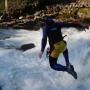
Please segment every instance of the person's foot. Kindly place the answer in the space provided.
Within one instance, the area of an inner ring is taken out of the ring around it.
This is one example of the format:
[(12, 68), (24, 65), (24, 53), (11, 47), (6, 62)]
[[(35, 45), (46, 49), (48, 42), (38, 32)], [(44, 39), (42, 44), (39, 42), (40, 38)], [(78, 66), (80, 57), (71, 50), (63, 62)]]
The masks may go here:
[(72, 75), (76, 80), (77, 78), (77, 74), (74, 69), (73, 65), (69, 65), (67, 68), (67, 72)]

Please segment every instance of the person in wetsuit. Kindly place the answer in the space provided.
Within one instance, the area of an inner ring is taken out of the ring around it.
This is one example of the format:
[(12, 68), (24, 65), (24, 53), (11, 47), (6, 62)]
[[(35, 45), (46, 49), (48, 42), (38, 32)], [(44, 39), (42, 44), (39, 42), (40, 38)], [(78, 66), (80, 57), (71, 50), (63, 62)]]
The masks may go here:
[[(77, 74), (74, 69), (73, 65), (70, 64), (68, 53), (67, 45), (66, 40), (65, 42), (63, 35), (62, 37), (61, 28), (64, 27), (71, 27), (80, 28), (84, 29), (88, 27), (86, 26), (84, 26), (79, 24), (73, 23), (59, 22), (54, 22), (54, 20), (49, 16), (45, 16), (43, 19), (45, 23), (45, 26), (43, 28), (43, 34), (41, 46), (41, 50), (39, 54), (40, 59), (41, 58), (47, 43), (47, 39), (48, 37), (50, 47), (49, 58), (50, 67), (55, 70), (58, 71), (65, 71), (72, 75), (76, 80), (77, 78)], [(63, 52), (64, 59), (65, 57), (66, 66), (64, 66), (60, 64), (57, 63), (58, 58), (61, 52), (62, 54)]]

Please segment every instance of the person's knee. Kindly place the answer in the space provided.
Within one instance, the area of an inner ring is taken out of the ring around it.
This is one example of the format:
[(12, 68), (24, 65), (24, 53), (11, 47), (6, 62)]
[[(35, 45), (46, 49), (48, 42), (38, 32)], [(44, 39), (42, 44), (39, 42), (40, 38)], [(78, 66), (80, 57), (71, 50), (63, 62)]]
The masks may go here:
[(51, 60), (49, 63), (51, 68), (54, 68), (54, 64)]
[(56, 70), (57, 70), (54, 64), (52, 65), (53, 64), (50, 65), (51, 69)]
[(55, 67), (57, 63), (57, 58), (49, 57), (49, 63), (51, 68), (55, 70), (56, 67)]
[(55, 66), (56, 62), (54, 62), (53, 60), (49, 62), (51, 68), (54, 69), (55, 69)]

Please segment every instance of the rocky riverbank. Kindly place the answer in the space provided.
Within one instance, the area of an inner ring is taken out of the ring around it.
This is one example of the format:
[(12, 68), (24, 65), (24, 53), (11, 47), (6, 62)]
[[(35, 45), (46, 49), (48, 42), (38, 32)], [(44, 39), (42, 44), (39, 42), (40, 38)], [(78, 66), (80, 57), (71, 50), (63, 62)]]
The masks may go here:
[[(42, 23), (39, 22), (42, 17), (38, 16), (34, 16), (36, 17), (31, 19), (32, 18), (25, 18), (17, 19), (5, 20), (1, 20), (0, 23), (0, 28), (4, 28), (5, 30), (5, 28), (9, 29), (7, 28), (19, 29), (23, 29), (34, 30), (38, 30), (42, 24)], [(81, 18), (76, 18), (76, 19), (71, 17), (67, 18), (61, 16), (56, 14), (46, 14), (53, 17), (55, 17), (54, 20), (57, 21), (62, 21), (71, 22), (75, 22), (87, 24), (90, 24), (90, 18), (83, 18), (85, 19)]]
[[(17, 19), (7, 19), (7, 20), (5, 19), (1, 19), (0, 22), (0, 28), (8, 28), (21, 29), (28, 29), (32, 30), (36, 28), (34, 27), (38, 24), (37, 23), (33, 18), (31, 20), (30, 16), (26, 17), (20, 16), (22, 17), (20, 17)], [(38, 29), (37, 27), (36, 29)]]
[[(52, 17), (57, 21), (61, 21), (74, 22), (78, 22), (88, 24), (90, 24), (90, 4), (89, 0), (86, 1), (82, 0), (76, 0), (78, 1), (66, 4), (59, 4), (47, 5), (45, 9), (43, 10), (39, 10), (35, 12), (35, 13), (31, 15), (27, 15), (23, 16), (23, 15), (18, 16), (18, 13), (16, 16), (17, 16), (19, 17), (17, 18), (12, 18), (12, 16), (10, 15), (5, 15), (0, 17), (0, 28), (11, 28), (24, 29), (37, 30), (39, 29), (41, 25), (40, 20), (43, 16), (48, 15)], [(14, 14), (15, 16), (15, 12)]]

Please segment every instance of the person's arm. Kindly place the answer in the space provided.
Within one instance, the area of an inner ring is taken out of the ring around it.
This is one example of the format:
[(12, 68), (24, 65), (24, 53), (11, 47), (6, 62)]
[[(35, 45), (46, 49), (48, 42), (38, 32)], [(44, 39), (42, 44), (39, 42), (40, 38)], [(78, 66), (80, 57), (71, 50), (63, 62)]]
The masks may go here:
[(43, 28), (43, 34), (41, 44), (41, 51), (44, 52), (45, 47), (47, 43), (47, 29), (45, 28)]
[(84, 29), (87, 28), (88, 30), (88, 27), (89, 26), (78, 23), (72, 23), (64, 22), (60, 22), (57, 24), (61, 27), (72, 27)]
[(45, 47), (47, 43), (47, 29), (45, 28), (43, 28), (43, 34), (41, 44), (41, 51), (39, 55), (40, 59), (41, 58), (44, 51)]

